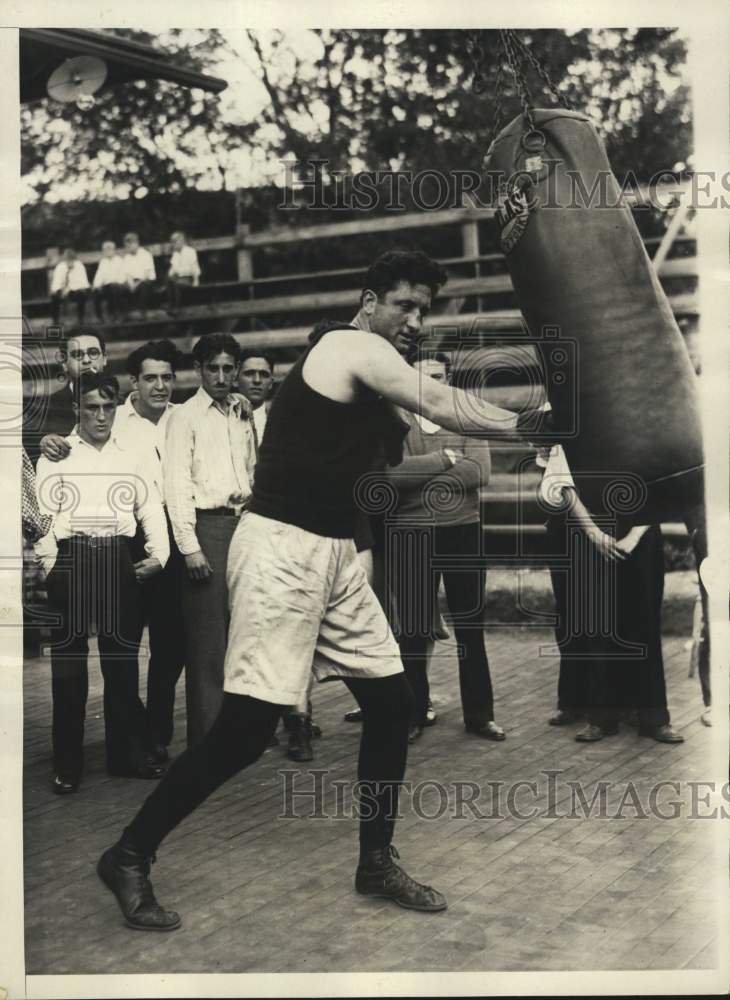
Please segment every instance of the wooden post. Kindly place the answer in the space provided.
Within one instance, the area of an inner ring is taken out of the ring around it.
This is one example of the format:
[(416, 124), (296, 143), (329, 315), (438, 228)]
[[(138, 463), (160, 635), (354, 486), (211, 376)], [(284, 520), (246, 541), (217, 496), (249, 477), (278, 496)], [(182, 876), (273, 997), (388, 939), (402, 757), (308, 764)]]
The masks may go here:
[(245, 247), (246, 240), (250, 232), (250, 225), (238, 223), (236, 227), (237, 259), (238, 280), (241, 282), (249, 282), (253, 277), (253, 263), (251, 251)]
[[(469, 220), (461, 224), (462, 256), (467, 257), (478, 257), (480, 252), (478, 224), (476, 220)], [(475, 277), (479, 277), (481, 273), (479, 260), (474, 262), (474, 269), (473, 273)], [(477, 312), (482, 312), (482, 301), (481, 296), (477, 298)]]

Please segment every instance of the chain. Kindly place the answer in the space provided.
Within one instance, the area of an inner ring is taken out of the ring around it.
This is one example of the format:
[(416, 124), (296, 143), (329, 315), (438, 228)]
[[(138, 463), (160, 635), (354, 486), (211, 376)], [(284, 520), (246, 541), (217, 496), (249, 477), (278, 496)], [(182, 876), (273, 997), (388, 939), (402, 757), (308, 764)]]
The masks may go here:
[(523, 115), (529, 131), (534, 131), (535, 127), (531, 104), (531, 96), (525, 76), (521, 66), (521, 55), (515, 43), (514, 31), (506, 30), (503, 37), (507, 58), (515, 80), (515, 85), (523, 110)]
[[(495, 84), (495, 104), (493, 117), (487, 143), (487, 151), (490, 148), (501, 122), (502, 114), (502, 103), (504, 95), (504, 79), (503, 56), (503, 52), (498, 52), (497, 61), (497, 70)], [(486, 153), (484, 159), (486, 159)]]
[(485, 91), (486, 81), (483, 70), (484, 54), (484, 50), (481, 41), (482, 32), (479, 30), (469, 31), (468, 40), (468, 46), (472, 61), (473, 74), (472, 81), (472, 88), (475, 94), (481, 94)]
[(546, 66), (540, 61), (523, 41), (519, 39), (515, 32), (511, 31), (512, 38), (517, 49), (525, 56), (541, 78), (551, 94), (562, 106), (568, 110), (572, 110), (571, 105), (565, 95), (561, 93), (556, 85), (550, 76)]

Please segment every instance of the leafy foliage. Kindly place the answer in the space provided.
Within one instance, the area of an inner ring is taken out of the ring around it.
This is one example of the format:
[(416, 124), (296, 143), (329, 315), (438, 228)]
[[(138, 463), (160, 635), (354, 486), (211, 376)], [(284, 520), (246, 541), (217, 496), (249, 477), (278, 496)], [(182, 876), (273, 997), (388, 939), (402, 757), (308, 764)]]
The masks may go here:
[[(46, 197), (58, 183), (78, 179), (79, 197), (110, 199), (179, 192), (188, 187), (215, 189), (235, 187), (231, 165), (244, 147), (268, 165), (257, 181), (265, 185), (281, 158), (327, 160), (331, 171), (479, 169), (495, 114), (495, 92), (500, 51), (498, 31), (481, 31), (485, 91), (477, 95), (472, 86), (473, 64), (466, 30), (369, 30), (317, 29), (306, 33), (309, 43), (302, 49), (300, 33), (248, 31), (239, 43), (217, 30), (173, 31), (155, 37), (146, 32), (126, 30), (118, 34), (157, 45), (195, 68), (214, 72), (223, 57), (245, 60), (263, 97), (257, 112), (221, 115), (219, 97), (157, 81), (144, 81), (102, 92), (91, 112), (43, 101), (22, 111), (22, 167), (31, 199)], [(520, 37), (547, 67), (554, 82), (577, 109), (588, 110), (602, 131), (615, 172), (631, 171), (641, 181), (660, 171), (690, 163), (691, 133), (687, 88), (684, 80), (685, 46), (675, 30), (660, 28), (565, 32), (556, 30), (520, 31)], [(504, 72), (503, 123), (520, 111), (513, 76)], [(537, 106), (554, 103), (532, 69), (527, 75)]]

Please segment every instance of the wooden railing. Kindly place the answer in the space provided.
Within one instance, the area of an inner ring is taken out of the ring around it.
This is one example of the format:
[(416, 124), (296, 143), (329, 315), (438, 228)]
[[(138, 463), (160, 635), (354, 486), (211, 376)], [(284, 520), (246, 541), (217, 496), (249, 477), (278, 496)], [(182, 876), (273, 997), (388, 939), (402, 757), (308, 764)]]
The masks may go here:
[[(314, 320), (328, 315), (348, 320), (359, 305), (359, 287), (367, 265), (255, 277), (254, 253), (266, 247), (321, 239), (347, 237), (439, 226), (459, 226), (462, 256), (441, 259), (451, 278), (439, 296), (426, 330), (435, 344), (458, 331), (461, 346), (479, 349), (478, 364), (488, 383), (490, 400), (513, 409), (523, 404), (527, 384), (500, 384), (500, 371), (509, 368), (510, 351), (515, 352), (514, 367), (522, 366), (528, 382), (540, 371), (534, 348), (515, 345), (526, 333), (520, 312), (514, 306), (512, 286), (501, 253), (481, 252), (479, 223), (494, 216), (493, 210), (467, 207), (442, 211), (366, 217), (314, 226), (278, 227), (254, 233), (242, 225), (235, 234), (192, 242), (198, 251), (229, 251), (235, 254), (238, 280), (205, 284), (195, 291), (198, 300), (173, 317), (161, 309), (151, 310), (144, 319), (118, 324), (98, 324), (107, 339), (108, 369), (118, 375), (125, 391), (130, 385), (123, 373), (126, 357), (141, 341), (168, 336), (188, 358), (196, 339), (211, 332), (231, 332), (242, 345), (275, 354), (277, 377), (281, 379), (305, 345)], [(493, 446), (493, 480), (483, 494), (486, 530), (497, 549), (511, 556), (519, 535), (538, 537), (542, 531), (535, 505), (525, 507), (526, 481), (514, 474), (527, 453), (526, 447), (514, 442)], [(685, 288), (696, 281), (697, 265), (695, 257), (667, 257), (671, 243), (689, 243), (694, 239), (675, 222), (669, 238), (656, 237), (645, 240), (650, 253), (660, 251), (661, 262), (658, 273), (668, 292), (669, 301), (683, 328), (691, 324), (697, 313), (696, 296)], [(29, 320), (35, 335), (26, 339), (25, 361), (28, 374), (52, 373), (56, 366), (58, 340), (47, 341), (43, 333), (49, 318), (41, 314)], [(51, 247), (45, 256), (24, 259), (22, 271), (52, 270), (59, 252)], [(188, 395), (199, 384), (191, 368), (181, 370), (176, 381), (178, 397)], [(96, 264), (102, 255), (96, 250), (77, 254), (85, 264)], [(41, 310), (49, 300), (41, 298), (24, 302), (30, 312)], [(168, 251), (163, 243), (147, 246), (157, 260)], [(527, 509), (527, 521), (516, 534), (516, 521), (524, 518)], [(281, 285), (298, 289), (282, 294)], [(672, 290), (680, 278), (681, 291)], [(345, 287), (322, 288), (342, 283)]]

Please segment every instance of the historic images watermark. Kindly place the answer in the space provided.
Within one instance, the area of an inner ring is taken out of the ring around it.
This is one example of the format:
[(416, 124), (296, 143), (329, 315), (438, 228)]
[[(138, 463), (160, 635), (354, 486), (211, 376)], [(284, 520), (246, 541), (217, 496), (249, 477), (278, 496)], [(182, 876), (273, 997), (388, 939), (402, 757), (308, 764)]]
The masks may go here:
[[(480, 172), (472, 169), (442, 171), (435, 169), (411, 170), (377, 170), (351, 173), (333, 168), (324, 158), (304, 161), (282, 160), (281, 200), (276, 204), (279, 210), (298, 211), (304, 209), (356, 212), (383, 211), (440, 211), (462, 208), (468, 204), (477, 209), (491, 208), (501, 194), (519, 189), (535, 180), (530, 172), (522, 170), (507, 174), (497, 171)], [(559, 159), (543, 157), (541, 165), (546, 180), (541, 189), (540, 209), (614, 209), (626, 206), (664, 210), (672, 207), (680, 196), (689, 199), (689, 205), (695, 209), (730, 207), (730, 172), (697, 171), (683, 181), (671, 170), (659, 170), (643, 183), (631, 170), (618, 178), (609, 170), (597, 171), (590, 177), (575, 169), (567, 168), (563, 173), (563, 184), (557, 184)]]
[[(730, 819), (730, 782), (662, 780), (657, 782), (615, 782), (602, 780), (590, 783), (564, 779), (562, 770), (544, 769), (531, 780), (505, 781), (456, 780), (445, 782), (429, 779), (416, 782), (407, 780), (399, 783), (397, 819), (403, 819), (410, 812), (422, 820), (454, 819), (459, 820), (546, 819), (648, 819), (673, 820), (681, 818), (719, 820)], [(394, 808), (395, 790), (393, 785), (377, 788), (371, 783), (333, 777), (329, 769), (282, 769), (277, 772), (280, 777), (281, 807), (278, 818), (332, 821), (375, 816), (383, 799), (389, 812)], [(384, 792), (383, 798), (376, 797), (375, 791)]]

